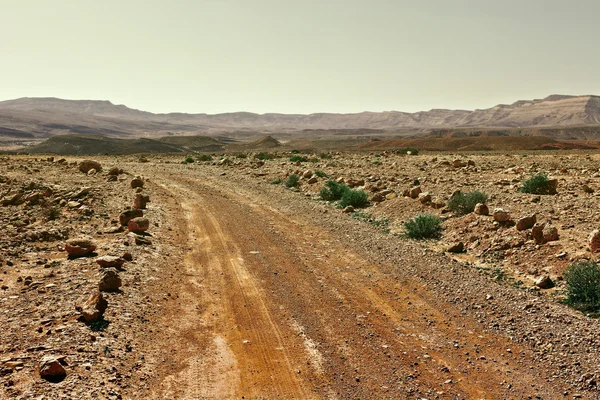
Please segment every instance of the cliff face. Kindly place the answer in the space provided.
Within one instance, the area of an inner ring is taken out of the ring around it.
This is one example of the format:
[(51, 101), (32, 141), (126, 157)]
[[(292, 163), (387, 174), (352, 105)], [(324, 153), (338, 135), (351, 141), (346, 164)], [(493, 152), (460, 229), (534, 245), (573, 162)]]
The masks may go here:
[(500, 105), (487, 109), (473, 111), (436, 109), (424, 112), (410, 113), (396, 111), (343, 114), (320, 113), (304, 115), (298, 114), (258, 114), (243, 112), (216, 114), (185, 114), (181, 113), (157, 114), (132, 109), (122, 105), (115, 105), (107, 101), (73, 100), (64, 100), (52, 98), (26, 98), (0, 102), (0, 127), (34, 133), (38, 136), (49, 136), (59, 133), (101, 133), (115, 136), (144, 134), (161, 135), (169, 131), (181, 134), (198, 133), (213, 133), (241, 129), (263, 131), (317, 129), (385, 129), (476, 128), (522, 128), (600, 125), (600, 96), (571, 96), (553, 95), (543, 99), (518, 101), (509, 105)]

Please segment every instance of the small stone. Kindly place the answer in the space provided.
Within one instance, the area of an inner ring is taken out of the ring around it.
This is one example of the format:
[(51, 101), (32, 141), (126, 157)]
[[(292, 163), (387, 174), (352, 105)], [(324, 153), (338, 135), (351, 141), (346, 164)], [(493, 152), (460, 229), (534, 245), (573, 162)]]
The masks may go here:
[(121, 258), (123, 257), (107, 256), (103, 256), (96, 259), (96, 263), (100, 265), (100, 267), (105, 268), (115, 268), (122, 271), (122, 267), (126, 260), (127, 259)]
[(464, 250), (464, 243), (462, 242), (458, 242), (453, 244), (448, 247), (447, 252), (452, 253), (462, 253)]
[(40, 363), (39, 371), (41, 378), (51, 381), (59, 381), (63, 379), (66, 375), (66, 371), (56, 357), (47, 355), (43, 357)]
[(546, 275), (539, 277), (535, 282), (535, 286), (541, 289), (548, 289), (554, 287), (554, 283), (550, 277)]
[(119, 215), (119, 223), (123, 226), (127, 226), (130, 220), (134, 218), (141, 217), (143, 217), (143, 211), (140, 209), (131, 209), (123, 212)]
[(595, 230), (593, 231), (592, 231), (589, 237), (589, 243), (590, 249), (592, 253), (596, 253), (600, 251), (600, 230)]
[(133, 209), (146, 209), (147, 203), (149, 200), (149, 196), (145, 195), (141, 193), (136, 193), (135, 196), (133, 205)]
[(535, 225), (536, 221), (536, 216), (534, 213), (533, 215), (520, 218), (517, 222), (516, 225), (516, 230), (521, 231), (532, 228)]
[(86, 256), (91, 254), (96, 250), (96, 246), (92, 239), (86, 238), (76, 238), (74, 239), (70, 239), (66, 242), (65, 246), (65, 250), (70, 258), (81, 257)]
[(130, 184), (131, 188), (143, 188), (144, 184), (144, 182), (141, 177), (138, 176), (131, 180)]
[(137, 233), (141, 233), (147, 231), (149, 227), (150, 223), (148, 219), (149, 218), (141, 217), (131, 219), (128, 223), (128, 227), (129, 231)]
[(102, 168), (100, 163), (96, 161), (92, 160), (83, 160), (79, 165), (79, 171), (80, 171), (87, 174), (90, 170), (94, 169), (96, 171), (100, 171)]
[(503, 209), (499, 208), (495, 208), (493, 214), (494, 220), (501, 223), (506, 222), (510, 220), (510, 216), (509, 212)]
[(416, 199), (422, 191), (423, 190), (419, 187), (421, 186), (416, 186), (412, 188), (411, 188), (409, 192), (409, 197)]
[(76, 309), (80, 314), (80, 320), (87, 322), (92, 322), (97, 321), (101, 319), (109, 303), (105, 300), (100, 292), (98, 292), (91, 295), (81, 306), (77, 306)]
[(589, 186), (585, 184), (582, 187), (582, 189), (585, 193), (592, 194), (594, 193), (594, 190)]
[(483, 203), (480, 203), (476, 204), (474, 211), (475, 214), (482, 215), (486, 216), (489, 215), (489, 209), (487, 205)]
[(103, 271), (101, 279), (99, 283), (99, 290), (105, 292), (114, 292), (118, 291), (122, 284), (122, 282), (116, 269), (114, 268), (108, 268)]
[(351, 213), (355, 211), (354, 207), (352, 206), (348, 206), (343, 209), (343, 213)]
[(424, 204), (430, 203), (432, 198), (431, 194), (427, 192), (423, 192), (418, 194), (418, 201)]

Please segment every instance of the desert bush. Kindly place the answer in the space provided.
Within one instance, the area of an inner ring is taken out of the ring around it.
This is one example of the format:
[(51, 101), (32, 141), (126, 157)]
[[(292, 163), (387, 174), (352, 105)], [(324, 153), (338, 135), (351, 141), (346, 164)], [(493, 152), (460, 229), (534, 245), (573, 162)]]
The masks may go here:
[(451, 198), (448, 203), (448, 208), (454, 212), (459, 215), (464, 215), (473, 212), (477, 204), (480, 203), (486, 204), (488, 197), (486, 193), (479, 191), (475, 190), (467, 193), (458, 192), (453, 196)]
[(259, 152), (255, 157), (260, 160), (271, 160), (275, 158), (276, 157), (272, 154), (267, 152)]
[(55, 206), (51, 205), (47, 204), (49, 205), (44, 205), (43, 210), (42, 212), (45, 220), (47, 221), (51, 221), (59, 219), (61, 215), (61, 209)]
[(310, 162), (315, 163), (320, 161), (320, 159), (315, 157), (310, 157), (312, 158), (308, 158), (307, 161)]
[(417, 155), (419, 152), (419, 150), (415, 148), (406, 147), (408, 148), (404, 148), (397, 150), (396, 149), (396, 154), (408, 154), (409, 151), (412, 155)]
[(346, 191), (350, 190), (347, 185), (332, 180), (328, 180), (323, 187), (319, 193), (320, 196), (323, 200), (330, 201), (340, 200)]
[(274, 185), (280, 184), (282, 183), (282, 179), (278, 178), (276, 178), (270, 181), (271, 184), (276, 184)]
[(207, 154), (204, 154), (198, 157), (198, 161), (204, 162), (207, 161), (212, 161), (212, 156)]
[(566, 290), (567, 297), (566, 302), (574, 307), (583, 311), (591, 311), (595, 312), (600, 310), (600, 266), (594, 261), (583, 261), (571, 265), (563, 272), (563, 276), (567, 285)]
[(285, 183), (285, 186), (289, 188), (296, 187), (297, 187), (299, 182), (300, 178), (299, 176), (295, 174), (291, 174), (287, 179)]
[(329, 153), (322, 153), (318, 156), (322, 159), (331, 159), (333, 156)]
[(236, 153), (236, 158), (242, 159), (246, 159), (247, 158), (247, 154), (245, 153), (238, 153), (237, 155)]
[(194, 161), (195, 161), (193, 157), (187, 157), (184, 161), (183, 163), (185, 164), (194, 163)]
[(291, 153), (294, 154), (299, 154), (300, 152), (300, 150), (296, 149), (291, 150)]
[(328, 177), (328, 174), (321, 170), (315, 170), (314, 174), (318, 177), (323, 178)]
[(308, 161), (308, 158), (305, 156), (296, 155), (289, 158), (291, 159), (288, 159), (292, 162), (304, 162)]
[(340, 202), (340, 206), (343, 207), (352, 206), (356, 208), (360, 208), (368, 206), (368, 198), (366, 193), (362, 190), (355, 190), (347, 189), (342, 195)]
[(525, 181), (520, 189), (520, 191), (524, 193), (537, 194), (548, 194), (551, 188), (551, 184), (546, 173), (538, 173)]
[(430, 214), (422, 214), (404, 223), (407, 238), (421, 240), (419, 239), (440, 238), (442, 230), (440, 217)]

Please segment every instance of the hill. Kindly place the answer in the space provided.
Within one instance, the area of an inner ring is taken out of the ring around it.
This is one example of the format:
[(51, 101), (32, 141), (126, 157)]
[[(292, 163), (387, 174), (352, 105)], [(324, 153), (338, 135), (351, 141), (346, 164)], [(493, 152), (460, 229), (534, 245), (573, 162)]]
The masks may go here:
[(54, 154), (67, 155), (89, 155), (112, 154), (166, 153), (178, 153), (186, 151), (178, 146), (156, 140), (148, 139), (119, 139), (96, 135), (60, 135), (52, 137), (37, 145), (27, 148), (27, 152), (34, 153)]

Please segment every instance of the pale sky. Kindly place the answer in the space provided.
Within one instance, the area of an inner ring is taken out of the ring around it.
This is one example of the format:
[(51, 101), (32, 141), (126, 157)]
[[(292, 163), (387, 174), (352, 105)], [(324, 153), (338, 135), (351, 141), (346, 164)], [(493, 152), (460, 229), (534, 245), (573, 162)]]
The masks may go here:
[(51, 97), (106, 100), (151, 112), (199, 112), (212, 113), (241, 111), (294, 113), (382, 111), (386, 110), (419, 111), (433, 108), (474, 109), (555, 94), (600, 94), (600, 0), (231, 0), (0, 0), (0, 100), (22, 97)]

